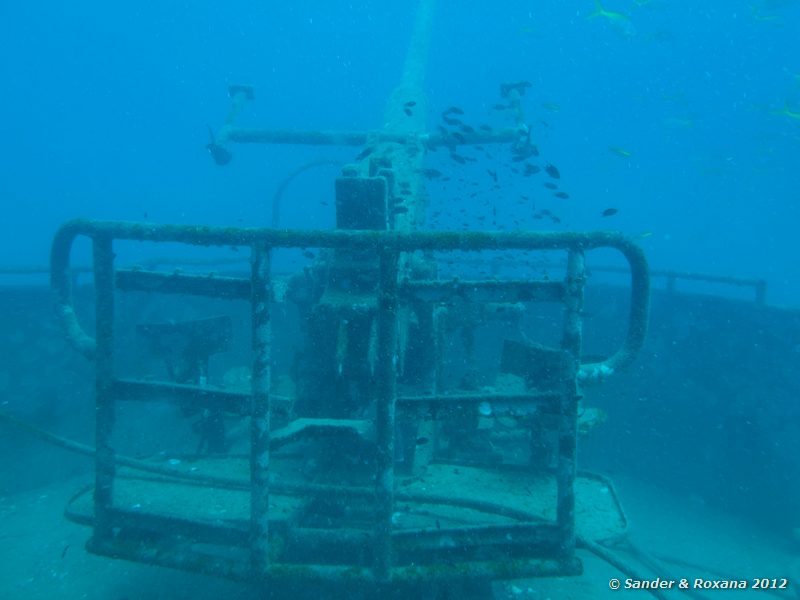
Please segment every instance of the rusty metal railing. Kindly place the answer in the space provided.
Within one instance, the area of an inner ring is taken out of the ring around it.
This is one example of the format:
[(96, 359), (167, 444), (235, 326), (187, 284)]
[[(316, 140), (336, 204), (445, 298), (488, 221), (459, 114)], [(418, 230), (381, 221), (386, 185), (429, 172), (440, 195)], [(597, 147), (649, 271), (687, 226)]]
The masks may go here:
[[(371, 576), (382, 582), (392, 578), (392, 515), (394, 511), (394, 451), (395, 407), (398, 402), (394, 356), (397, 333), (397, 305), (403, 291), (436, 286), (434, 282), (400, 281), (398, 264), (401, 253), (417, 251), (554, 250), (568, 252), (567, 277), (563, 283), (526, 281), (527, 286), (540, 286), (541, 297), (559, 297), (565, 305), (563, 349), (575, 358), (575, 370), (580, 353), (581, 315), (585, 278), (584, 253), (599, 248), (615, 249), (625, 257), (631, 269), (631, 297), (628, 330), (623, 344), (607, 361), (579, 368), (614, 370), (631, 362), (643, 343), (647, 324), (649, 288), (647, 261), (638, 246), (614, 232), (571, 233), (537, 232), (404, 232), (360, 230), (305, 231), (167, 225), (76, 220), (64, 224), (55, 235), (51, 255), (51, 281), (56, 300), (57, 312), (74, 347), (96, 362), (96, 461), (94, 541), (98, 547), (111, 539), (113, 528), (112, 504), (115, 466), (110, 440), (114, 419), (114, 400), (117, 381), (114, 377), (114, 289), (152, 289), (153, 273), (132, 271), (115, 274), (113, 241), (168, 242), (199, 246), (249, 246), (252, 266), (250, 278), (209, 278), (185, 274), (168, 279), (168, 291), (250, 298), (253, 335), (252, 389), (250, 398), (251, 432), (250, 475), (251, 508), (250, 531), (251, 574), (255, 577), (268, 577), (272, 571), (269, 559), (269, 544), (270, 358), (271, 338), (269, 309), (271, 294), (270, 254), (272, 249), (296, 247), (371, 249), (379, 259), (377, 325), (376, 462), (374, 560)], [(560, 397), (560, 438), (557, 470), (557, 527), (562, 551), (568, 555), (575, 547), (574, 500), (577, 372)], [(73, 242), (82, 235), (93, 242), (96, 337), (89, 337), (78, 320), (70, 295), (70, 258)]]
[[(539, 250), (566, 250), (573, 248), (588, 251), (605, 247), (618, 250), (629, 263), (631, 276), (631, 298), (628, 330), (622, 346), (602, 363), (593, 363), (593, 367), (602, 366), (614, 370), (628, 365), (642, 345), (645, 337), (649, 304), (649, 269), (643, 252), (634, 242), (617, 232), (413, 232), (314, 230), (287, 230), (179, 225), (158, 225), (147, 223), (107, 222), (87, 220), (72, 220), (63, 225), (55, 235), (51, 255), (51, 284), (55, 292), (58, 316), (66, 328), (71, 342), (84, 356), (91, 357), (95, 351), (95, 344), (79, 324), (70, 300), (70, 249), (76, 236), (85, 236), (93, 239), (108, 235), (117, 239), (157, 242), (176, 242), (199, 246), (249, 246), (260, 241), (270, 247), (371, 248), (385, 248), (400, 252), (418, 250), (450, 250), (473, 251), (498, 249)], [(185, 275), (187, 282), (195, 279), (209, 282), (208, 278)], [(238, 283), (243, 279), (227, 278)], [(225, 287), (220, 278), (220, 288)]]

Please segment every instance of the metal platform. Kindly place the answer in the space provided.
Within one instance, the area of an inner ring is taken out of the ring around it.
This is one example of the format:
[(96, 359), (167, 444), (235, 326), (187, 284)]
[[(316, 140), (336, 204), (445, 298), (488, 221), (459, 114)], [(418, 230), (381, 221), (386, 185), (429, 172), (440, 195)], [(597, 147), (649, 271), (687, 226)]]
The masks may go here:
[[(500, 466), (494, 468), (432, 463), (421, 477), (397, 478), (391, 543), (396, 557), (390, 580), (492, 578), (580, 574), (580, 564), (571, 557), (556, 559), (558, 536), (554, 526), (557, 484), (553, 474), (536, 474), (527, 469)], [(113, 539), (89, 544), (97, 553), (191, 570), (206, 570), (213, 564), (213, 571), (236, 579), (253, 579), (246, 568), (250, 522), (249, 467), (247, 457), (181, 460), (153, 463), (191, 477), (216, 477), (231, 480), (227, 487), (120, 469), (114, 491), (112, 515), (119, 529)], [(373, 489), (366, 487), (306, 483), (302, 458), (274, 458), (272, 492), (270, 498), (271, 564), (265, 579), (307, 570), (307, 576), (333, 578), (349, 576), (370, 577), (372, 528), (371, 518)], [(624, 534), (628, 524), (611, 482), (600, 476), (584, 472), (575, 479), (577, 535), (591, 540), (615, 540)], [(329, 496), (348, 497), (349, 512), (322, 521), (307, 514), (309, 496), (320, 501)], [(94, 526), (92, 489), (85, 489), (71, 499), (66, 511), (67, 518), (84, 525)]]

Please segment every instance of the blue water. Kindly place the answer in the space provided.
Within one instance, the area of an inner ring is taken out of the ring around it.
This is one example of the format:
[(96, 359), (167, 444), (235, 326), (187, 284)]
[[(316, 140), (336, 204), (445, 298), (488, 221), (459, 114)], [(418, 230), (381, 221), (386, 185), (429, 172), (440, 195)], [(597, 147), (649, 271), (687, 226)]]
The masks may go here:
[[(555, 181), (543, 172), (524, 178), (506, 148), (457, 149), (477, 161), (460, 166), (441, 149), (427, 157), (426, 166), (444, 173), (429, 183), (431, 217), (426, 226), (438, 229), (621, 230), (642, 245), (653, 267), (768, 281), (768, 304), (800, 308), (800, 269), (795, 242), (800, 220), (800, 0), (604, 0), (605, 15), (595, 15), (595, 0), (481, 2), (438, 0), (425, 87), (430, 113), (426, 127), (434, 132), (448, 106), (461, 106), (468, 125), (510, 126), (510, 116), (494, 109), (502, 82), (529, 81), (522, 105), (541, 156), (531, 162), (558, 166), (561, 200), (542, 184)], [(0, 285), (30, 280), (1, 274), (5, 268), (47, 265), (50, 242), (60, 223), (75, 217), (186, 224), (269, 226), (273, 199), (289, 173), (313, 161), (326, 162), (294, 178), (282, 194), (281, 227), (333, 228), (334, 182), (341, 162), (352, 161), (362, 148), (232, 145), (233, 159), (226, 167), (215, 166), (207, 150), (208, 127), (219, 130), (229, 110), (228, 85), (252, 84), (256, 93), (237, 121), (240, 126), (292, 130), (381, 130), (387, 99), (399, 81), (414, 20), (414, 2), (361, 1), (215, 2), (11, 2), (0, 2)], [(778, 533), (786, 546), (799, 542), (796, 508), (800, 493), (797, 357), (798, 313), (752, 310), (750, 305), (656, 295), (648, 344), (632, 368), (586, 399), (608, 414), (608, 421), (581, 447), (580, 464), (654, 484), (721, 514), (731, 513)], [(46, 317), (50, 299), (41, 287), (30, 297), (6, 287), (0, 300), (0, 345), (8, 358), (0, 366), (0, 409), (91, 444), (91, 366), (65, 348), (61, 334)], [(0, 508), (40, 558), (39, 538), (27, 534), (39, 508), (14, 494), (90, 472), (85, 459), (55, 459), (20, 436), (3, 438)], [(92, 582), (76, 569), (85, 535), (62, 539), (59, 531), (44, 554), (70, 581)], [(600, 339), (597, 352), (607, 352), (619, 329), (595, 330), (623, 305), (587, 306), (587, 348)], [(46, 596), (50, 579), (25, 576), (24, 584)], [(16, 534), (0, 533), (5, 557), (16, 554)], [(141, 597), (122, 584), (138, 577), (127, 572), (114, 599)], [(40, 509), (61, 523), (62, 499)], [(130, 260), (161, 249), (136, 248)], [(194, 587), (180, 595), (166, 590), (161, 597), (191, 597)], [(746, 572), (744, 576), (779, 576), (784, 572)], [(16, 506), (33, 506), (32, 516), (20, 516)], [(86, 247), (79, 247), (76, 262), (87, 262)]]
[[(768, 1), (608, 0), (606, 9), (623, 13), (628, 19), (589, 18), (594, 2), (503, 2), (497, 11), (483, 3), (442, 0), (437, 9), (426, 88), (431, 107), (430, 128), (438, 123), (438, 112), (454, 103), (465, 108), (467, 122), (503, 124), (490, 107), (498, 101), (498, 86), (503, 81), (528, 80), (533, 84), (523, 101), (543, 159), (559, 166), (569, 201), (542, 205), (558, 210), (561, 224), (518, 218), (520, 228), (592, 229), (612, 227), (639, 236), (654, 266), (769, 280), (769, 302), (797, 306), (800, 267), (794, 257), (794, 234), (798, 218), (800, 119), (775, 114), (786, 105), (800, 113), (800, 65), (795, 48), (800, 2)], [(2, 114), (0, 157), (0, 250), (4, 266), (45, 264), (52, 231), (65, 219), (78, 216), (160, 222), (267, 225), (273, 191), (285, 174), (311, 158), (350, 159), (357, 149), (237, 146), (231, 165), (218, 169), (206, 154), (207, 123), (218, 129), (228, 111), (227, 84), (246, 83), (255, 86), (256, 96), (238, 123), (266, 128), (373, 129), (381, 127), (386, 97), (398, 82), (413, 21), (413, 8), (407, 3), (369, 2), (215, 3), (4, 2), (0, 7)], [(329, 227), (333, 211), (318, 202), (331, 197), (334, 168), (300, 177), (287, 200), (286, 227)], [(480, 207), (461, 197), (458, 207), (477, 215)], [(613, 218), (601, 218), (600, 212), (609, 206), (620, 210)], [(501, 215), (516, 209), (492, 199)], [(611, 152), (611, 147), (631, 153), (627, 158)], [(542, 184), (520, 179), (518, 187)], [(520, 190), (506, 188), (505, 199)], [(450, 227), (445, 213), (440, 227)]]

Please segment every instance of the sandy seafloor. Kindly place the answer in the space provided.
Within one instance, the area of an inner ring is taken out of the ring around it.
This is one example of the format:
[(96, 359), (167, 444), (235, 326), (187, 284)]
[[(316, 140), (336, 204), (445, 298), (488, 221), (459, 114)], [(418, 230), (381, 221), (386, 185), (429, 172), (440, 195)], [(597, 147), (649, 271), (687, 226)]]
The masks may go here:
[[(0, 600), (78, 600), (168, 600), (255, 599), (261, 596), (245, 586), (213, 578), (93, 556), (83, 549), (90, 530), (69, 522), (62, 515), (68, 498), (86, 482), (86, 477), (76, 479), (0, 498)], [(792, 577), (792, 564), (800, 561), (800, 549), (791, 547), (789, 540), (759, 530), (740, 519), (710, 511), (700, 500), (672, 495), (668, 492), (628, 479), (616, 478), (615, 483), (630, 520), (629, 537), (637, 546), (653, 554), (666, 555), (705, 565), (742, 579)], [(502, 582), (494, 586), (495, 597), (536, 599), (651, 598), (651, 594), (638, 590), (610, 590), (608, 584), (612, 577), (626, 578), (614, 568), (582, 550), (578, 553), (584, 563), (584, 574), (579, 577)], [(790, 588), (780, 592), (729, 590), (708, 590), (701, 597), (797, 597), (794, 586), (790, 581)], [(692, 579), (702, 575), (689, 568), (671, 565), (667, 575)], [(682, 593), (670, 591), (669, 596), (684, 597)]]

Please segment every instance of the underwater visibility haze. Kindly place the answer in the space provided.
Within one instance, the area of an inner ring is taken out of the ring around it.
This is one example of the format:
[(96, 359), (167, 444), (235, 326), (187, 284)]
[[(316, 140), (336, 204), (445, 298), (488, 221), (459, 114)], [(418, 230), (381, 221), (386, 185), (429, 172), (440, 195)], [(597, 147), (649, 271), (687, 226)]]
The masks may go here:
[[(0, 79), (4, 82), (0, 182), (0, 420), (5, 423), (0, 444), (0, 598), (246, 598), (335, 594), (369, 597), (388, 578), (399, 597), (602, 598), (628, 593), (680, 595), (680, 589), (613, 590), (687, 578), (698, 598), (717, 594), (712, 582), (746, 582), (747, 592), (794, 597), (800, 574), (800, 262), (796, 245), (800, 216), (800, 0), (640, 0), (257, 2), (7, 2), (0, 4)], [(107, 225), (61, 225), (77, 218), (118, 223)]]

